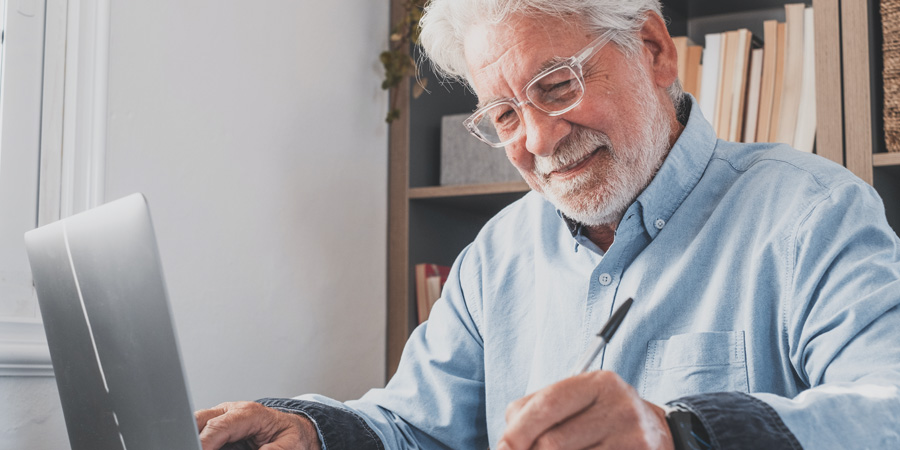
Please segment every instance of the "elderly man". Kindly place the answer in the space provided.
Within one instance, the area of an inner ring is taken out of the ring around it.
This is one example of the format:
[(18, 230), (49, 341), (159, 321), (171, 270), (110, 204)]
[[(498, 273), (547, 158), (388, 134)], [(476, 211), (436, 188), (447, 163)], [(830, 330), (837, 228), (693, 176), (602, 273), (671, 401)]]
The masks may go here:
[[(676, 52), (655, 0), (432, 0), (421, 23), (423, 47), (439, 70), (470, 83), (481, 104), (465, 124), (476, 137), (505, 151), (534, 191), (498, 214), (459, 257), (430, 321), (413, 331), (396, 375), (384, 389), (371, 390), (361, 400), (343, 403), (317, 396), (226, 404), (196, 414), (205, 450), (248, 436), (264, 448), (380, 449), (385, 448), (519, 449), (648, 448), (900, 448), (900, 241), (886, 222), (881, 201), (873, 189), (833, 163), (775, 144), (745, 145), (719, 141), (693, 101), (676, 82)], [(573, 365), (614, 309), (630, 296), (635, 300), (616, 337), (585, 374), (570, 376)]]

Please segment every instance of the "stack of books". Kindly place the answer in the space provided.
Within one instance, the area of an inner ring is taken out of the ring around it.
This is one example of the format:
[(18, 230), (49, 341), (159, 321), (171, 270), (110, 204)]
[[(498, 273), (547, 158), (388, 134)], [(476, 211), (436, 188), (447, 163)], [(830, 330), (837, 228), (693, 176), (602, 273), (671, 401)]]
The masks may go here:
[(427, 320), (434, 303), (440, 298), (443, 286), (448, 278), (450, 267), (436, 264), (427, 263), (415, 264), (415, 275), (418, 321), (421, 323)]
[(719, 138), (739, 142), (781, 142), (807, 152), (813, 152), (816, 122), (814, 22), (812, 8), (799, 3), (785, 5), (786, 19), (783, 24), (774, 20), (764, 21), (764, 34), (761, 38), (744, 29), (705, 35), (705, 47), (697, 46), (687, 37), (673, 37), (677, 49), (679, 78), (685, 90), (695, 96), (705, 117), (711, 122)]

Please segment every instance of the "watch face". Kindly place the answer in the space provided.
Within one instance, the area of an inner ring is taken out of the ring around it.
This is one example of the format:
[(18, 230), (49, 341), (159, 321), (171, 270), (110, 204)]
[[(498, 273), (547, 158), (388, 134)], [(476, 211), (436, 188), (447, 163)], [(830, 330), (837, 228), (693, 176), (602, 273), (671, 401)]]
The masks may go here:
[(692, 413), (688, 411), (676, 410), (669, 413), (667, 420), (677, 450), (709, 450), (712, 448), (705, 428), (698, 418)]

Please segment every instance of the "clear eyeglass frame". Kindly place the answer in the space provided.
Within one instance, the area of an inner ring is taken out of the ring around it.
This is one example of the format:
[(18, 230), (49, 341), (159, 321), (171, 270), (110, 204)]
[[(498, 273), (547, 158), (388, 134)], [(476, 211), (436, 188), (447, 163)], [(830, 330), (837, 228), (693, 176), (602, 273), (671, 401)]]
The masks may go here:
[[(515, 98), (505, 98), (496, 100), (477, 109), (473, 114), (463, 121), (463, 124), (472, 135), (494, 148), (504, 147), (519, 138), (524, 132), (524, 128), (521, 124), (522, 108), (529, 105), (550, 116), (559, 116), (577, 107), (584, 98), (585, 86), (583, 75), (583, 64), (594, 55), (610, 41), (616, 31), (608, 30), (573, 56), (542, 71), (531, 80), (521, 91), (521, 95), (526, 100), (520, 101)], [(569, 70), (574, 74), (578, 84), (577, 98), (559, 109), (549, 109), (541, 106), (540, 102), (532, 99), (529, 93), (533, 87), (551, 74), (556, 73), (562, 70)], [(492, 136), (488, 129), (493, 129), (492, 119), (489, 113), (496, 108), (509, 107), (518, 115), (519, 125), (516, 131), (509, 137), (501, 140), (497, 134)]]

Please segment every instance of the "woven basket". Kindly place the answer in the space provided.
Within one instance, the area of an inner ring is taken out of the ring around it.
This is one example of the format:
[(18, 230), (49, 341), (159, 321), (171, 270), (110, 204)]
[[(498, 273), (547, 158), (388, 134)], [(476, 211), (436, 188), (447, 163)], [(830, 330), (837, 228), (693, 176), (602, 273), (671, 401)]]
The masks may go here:
[(883, 30), (883, 57), (884, 67), (883, 71), (884, 85), (884, 119), (885, 139), (888, 152), (900, 152), (900, 0), (881, 0), (880, 6)]

